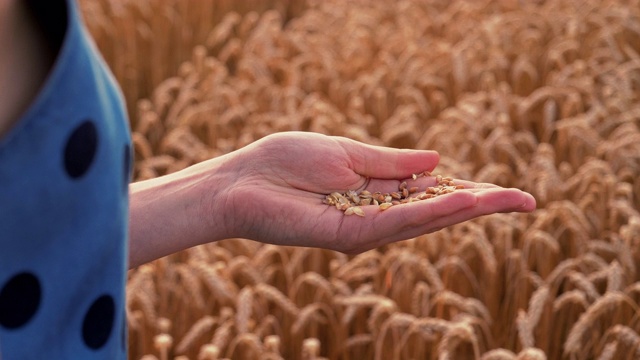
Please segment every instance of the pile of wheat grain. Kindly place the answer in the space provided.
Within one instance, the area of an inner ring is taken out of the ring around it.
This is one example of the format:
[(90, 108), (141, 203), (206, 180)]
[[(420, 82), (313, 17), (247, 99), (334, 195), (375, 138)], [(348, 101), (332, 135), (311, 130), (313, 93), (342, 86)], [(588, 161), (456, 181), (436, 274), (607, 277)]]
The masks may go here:
[[(372, 144), (438, 150), (443, 158), (437, 172), (524, 189), (535, 195), (540, 208), (532, 214), (496, 214), (352, 257), (320, 249), (277, 247), (235, 238), (193, 248), (130, 271), (128, 284), (129, 352), (131, 359), (282, 359), (412, 359), (615, 359), (640, 357), (640, 212), (640, 1), (497, 1), (379, 0), (339, 1), (273, 1), (273, 10), (249, 11), (244, 3), (192, 1), (184, 2), (83, 0), (85, 9), (111, 9), (104, 13), (86, 10), (87, 19), (134, 108), (132, 120), (136, 179), (153, 178), (241, 147), (272, 132), (299, 130), (345, 136)], [(138, 97), (142, 85), (165, 75), (178, 61), (182, 64), (144, 99)]]

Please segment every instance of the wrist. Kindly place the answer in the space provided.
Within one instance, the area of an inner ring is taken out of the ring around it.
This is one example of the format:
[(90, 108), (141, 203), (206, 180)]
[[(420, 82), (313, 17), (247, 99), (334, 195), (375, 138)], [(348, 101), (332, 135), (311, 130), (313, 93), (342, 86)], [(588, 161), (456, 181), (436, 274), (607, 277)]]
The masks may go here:
[(190, 167), (172, 174), (136, 183), (130, 184), (130, 268), (190, 247), (227, 238), (229, 234), (224, 219), (225, 193), (231, 178), (225, 170), (224, 159), (220, 157)]

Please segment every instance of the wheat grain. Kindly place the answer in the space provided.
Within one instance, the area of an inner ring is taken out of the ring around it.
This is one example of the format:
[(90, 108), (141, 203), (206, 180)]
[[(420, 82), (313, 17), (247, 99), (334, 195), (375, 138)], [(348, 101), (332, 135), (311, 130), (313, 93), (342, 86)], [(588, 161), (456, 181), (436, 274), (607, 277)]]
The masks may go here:
[(315, 338), (309, 338), (304, 340), (303, 345), (303, 349), (302, 358), (306, 360), (311, 360), (319, 358), (320, 348), (320, 341)]
[(154, 346), (159, 350), (160, 354), (160, 360), (168, 360), (168, 356), (169, 350), (173, 344), (173, 340), (171, 336), (167, 334), (161, 334), (154, 337)]
[[(347, 278), (347, 274), (351, 273), (357, 269), (362, 268), (376, 267), (378, 265), (380, 258), (379, 254), (374, 251), (370, 251), (359, 255), (352, 259), (347, 263), (342, 266), (337, 266), (334, 272), (333, 271), (332, 277), (339, 279)], [(334, 264), (338, 264), (337, 262)]]
[(619, 263), (615, 259), (607, 270), (607, 285), (606, 292), (615, 292), (623, 290), (623, 271)]
[(170, 332), (172, 324), (171, 320), (168, 319), (164, 317), (161, 317), (157, 319), (156, 324), (157, 330), (161, 333), (166, 333)]
[(421, 317), (426, 315), (430, 306), (429, 301), (430, 301), (431, 291), (429, 285), (422, 281), (419, 281), (415, 286), (412, 294), (411, 309), (411, 313), (416, 316)]
[(198, 262), (191, 265), (197, 270), (201, 276), (203, 281), (211, 291), (213, 293), (222, 300), (228, 302), (235, 298), (237, 291), (233, 285), (222, 279), (216, 270), (208, 264)]
[(533, 324), (531, 324), (530, 320), (526, 313), (522, 310), (518, 310), (518, 315), (516, 319), (516, 325), (518, 332), (518, 336), (523, 348), (533, 347), (535, 345), (535, 341), (533, 333)]
[(273, 302), (279, 306), (283, 310), (293, 317), (297, 317), (300, 313), (300, 309), (280, 291), (274, 287), (264, 283), (260, 283), (255, 287), (254, 291), (256, 295), (259, 295)]
[(629, 305), (635, 312), (639, 311), (637, 305), (621, 292), (612, 292), (606, 294), (597, 300), (589, 307), (585, 313), (581, 315), (577, 322), (571, 329), (565, 343), (564, 350), (566, 354), (577, 353), (585, 352), (585, 340), (586, 332), (593, 327), (593, 323), (605, 313), (624, 304)]
[[(261, 269), (268, 265), (272, 263), (287, 263), (289, 258), (288, 256), (280, 247), (272, 245), (265, 245), (260, 247), (254, 255), (252, 259), (253, 266), (257, 268), (257, 269)], [(269, 257), (274, 257), (274, 261), (270, 261)]]
[(600, 294), (592, 283), (581, 273), (574, 271), (568, 273), (568, 278), (569, 280), (575, 283), (576, 287), (581, 290), (588, 296), (589, 300), (593, 301), (600, 298)]
[(614, 357), (617, 351), (618, 343), (615, 341), (608, 343), (603, 349), (600, 354), (598, 358), (598, 360), (610, 360), (614, 359)]
[(236, 312), (235, 323), (239, 333), (246, 333), (249, 329), (249, 319), (251, 318), (253, 306), (253, 300), (254, 292), (250, 287), (246, 287), (241, 290), (237, 296), (236, 305)]
[(559, 312), (564, 308), (568, 306), (573, 308), (576, 304), (581, 306), (582, 310), (586, 310), (590, 305), (586, 297), (584, 292), (577, 290), (573, 290), (565, 292), (556, 298), (553, 303), (553, 312)]
[(440, 260), (435, 264), (435, 268), (442, 274), (442, 277), (446, 279), (448, 277), (453, 273), (456, 278), (455, 273), (457, 269), (462, 273), (475, 294), (477, 296), (481, 296), (481, 287), (479, 282), (475, 275), (468, 264), (458, 256), (450, 256)]
[[(363, 285), (356, 289), (354, 293), (344, 298), (337, 297), (335, 300), (336, 304), (340, 304), (342, 300), (344, 305), (348, 305), (344, 312), (341, 321), (344, 325), (352, 322), (352, 320), (356, 315), (362, 306), (371, 306), (380, 300), (384, 300), (387, 298), (380, 296), (375, 296), (375, 298), (366, 298), (368, 294), (369, 296), (373, 292), (372, 287), (368, 285)], [(348, 302), (343, 302), (347, 299), (352, 299)], [(361, 298), (365, 297), (365, 300)]]
[(232, 359), (241, 357), (244, 358), (257, 358), (264, 353), (264, 349), (262, 343), (260, 339), (257, 335), (249, 333), (244, 333), (236, 336), (231, 341), (229, 345), (226, 353), (228, 358)]
[[(480, 350), (476, 336), (471, 325), (464, 320), (463, 322), (457, 323), (448, 330), (444, 335), (439, 346), (444, 350), (440, 355), (441, 358), (447, 358), (455, 353), (453, 350), (458, 346), (453, 342), (464, 341), (468, 342), (472, 345), (474, 358), (480, 358)], [(457, 339), (459, 340), (452, 340)]]
[(220, 349), (216, 346), (211, 344), (207, 344), (203, 346), (202, 346), (198, 354), (198, 360), (218, 360), (220, 355)]
[(233, 336), (232, 331), (234, 325), (232, 320), (228, 320), (221, 324), (215, 331), (211, 340), (211, 344), (222, 352), (226, 348), (228, 347), (229, 343)]
[(614, 342), (619, 346), (622, 345), (627, 347), (629, 349), (628, 354), (636, 359), (640, 354), (640, 335), (638, 335), (637, 331), (627, 326), (618, 324), (613, 326), (607, 330), (603, 338), (604, 339), (613, 338), (617, 341)]
[(275, 354), (280, 355), (281, 340), (279, 336), (275, 335), (269, 335), (271, 336), (266, 336), (264, 340), (265, 349), (270, 352)]
[(390, 330), (395, 329), (401, 328), (405, 330), (413, 324), (417, 322), (417, 318), (409, 314), (401, 313), (394, 313), (388, 318), (384, 321), (378, 334), (375, 342), (376, 346), (375, 351), (375, 356), (376, 360), (379, 360), (383, 353), (383, 348), (385, 340), (387, 334)]
[(476, 299), (472, 298), (465, 298), (455, 293), (446, 290), (442, 290), (435, 295), (432, 300), (433, 304), (432, 308), (435, 307), (447, 305), (457, 308), (461, 311), (470, 313), (470, 314), (478, 316), (484, 319), (487, 323), (491, 323), (491, 316), (485, 305)]
[(291, 328), (292, 333), (296, 335), (300, 334), (302, 329), (310, 323), (315, 323), (326, 324), (327, 320), (325, 316), (320, 313), (323, 304), (310, 304), (304, 307), (300, 312), (296, 319)]
[(181, 284), (186, 288), (186, 290), (191, 296), (197, 308), (202, 309), (205, 307), (202, 292), (202, 288), (200, 280), (194, 275), (191, 268), (187, 267), (182, 264), (174, 266), (175, 271), (180, 275)]
[(541, 286), (535, 291), (531, 297), (529, 302), (529, 306), (527, 312), (527, 319), (532, 329), (538, 324), (540, 320), (549, 297), (549, 288), (546, 286)]
[[(254, 285), (264, 281), (263, 280), (261, 274), (250, 264), (250, 260), (245, 256), (236, 256), (230, 260), (227, 266), (227, 270), (230, 275), (235, 278), (236, 276), (240, 277), (241, 276), (245, 279), (247, 279), (250, 284)], [(239, 283), (239, 279), (234, 282)]]
[(365, 347), (369, 347), (372, 342), (373, 344), (373, 336), (369, 334), (357, 334), (359, 335), (354, 335), (348, 338), (345, 342), (343, 346), (345, 347), (344, 351), (348, 352), (350, 348), (365, 346)]
[(503, 349), (493, 349), (483, 354), (480, 359), (483, 360), (512, 360), (516, 359), (516, 354), (509, 350)]
[[(404, 181), (399, 184), (399, 191), (394, 191), (387, 193), (374, 192), (373, 195), (369, 190), (364, 190), (358, 193), (353, 190), (348, 190), (344, 193), (334, 192), (325, 196), (323, 203), (330, 206), (335, 206), (338, 210), (342, 210), (346, 216), (355, 214), (362, 217), (365, 217), (365, 212), (360, 206), (365, 206), (377, 202), (379, 211), (385, 211), (392, 206), (420, 200), (426, 200), (441, 195), (447, 194), (459, 189), (464, 189), (464, 185), (456, 185), (452, 178), (435, 175), (436, 186), (428, 187), (424, 193), (418, 193), (419, 187), (411, 187), (411, 192), (407, 187), (407, 183)], [(403, 134), (413, 134), (413, 127), (410, 123), (406, 128), (393, 127), (395, 132), (386, 131), (385, 134), (389, 134), (397, 140)], [(389, 143), (391, 140), (386, 141), (383, 137), (383, 141)], [(416, 179), (417, 175), (414, 174), (413, 178)], [(410, 143), (415, 142), (411, 139)]]
[(545, 360), (548, 358), (547, 357), (543, 351), (537, 348), (533, 348), (531, 347), (523, 350), (519, 353), (517, 354), (516, 359), (519, 360)]
[(200, 319), (194, 323), (175, 348), (175, 352), (179, 354), (185, 353), (192, 345), (194, 343), (205, 334), (209, 332), (216, 323), (216, 319), (210, 316), (205, 316)]
[(277, 318), (272, 315), (268, 315), (263, 318), (260, 321), (253, 332), (260, 337), (264, 337), (268, 335), (278, 334), (281, 333), (280, 329), (280, 325)]
[(371, 333), (375, 334), (380, 328), (381, 323), (390, 315), (398, 311), (398, 307), (396, 305), (393, 301), (388, 299), (384, 299), (376, 304), (375, 305), (367, 321), (367, 325)]
[(291, 286), (291, 290), (289, 296), (290, 298), (295, 299), (296, 295), (300, 293), (300, 288), (302, 284), (307, 283), (315, 288), (315, 298), (317, 299), (320, 295), (324, 295), (328, 298), (331, 298), (333, 295), (333, 291), (330, 283), (323, 277), (319, 274), (315, 272), (307, 272), (297, 276), (296, 280), (294, 282)]
[(146, 322), (151, 324), (156, 323), (157, 319), (157, 312), (155, 306), (155, 296), (152, 296), (148, 290), (140, 290), (131, 295), (132, 299), (130, 305), (131, 307), (135, 299), (136, 304), (139, 304), (142, 311), (143, 317), (146, 321)]

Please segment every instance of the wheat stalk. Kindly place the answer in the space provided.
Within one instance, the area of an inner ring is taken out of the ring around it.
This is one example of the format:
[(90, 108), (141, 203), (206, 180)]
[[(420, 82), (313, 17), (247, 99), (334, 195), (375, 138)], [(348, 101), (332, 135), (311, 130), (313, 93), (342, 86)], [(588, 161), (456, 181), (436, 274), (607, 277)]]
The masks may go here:
[(254, 293), (253, 289), (249, 287), (245, 287), (237, 294), (236, 305), (236, 314), (235, 323), (239, 333), (244, 333), (249, 331), (250, 323), (251, 316), (253, 311)]
[(262, 342), (258, 336), (254, 334), (248, 333), (244, 333), (236, 336), (231, 340), (227, 350), (226, 354), (228, 358), (236, 358), (240, 357), (247, 358), (257, 358), (264, 353), (264, 350)]
[[(235, 239), (190, 249), (129, 273), (126, 308), (130, 330), (130, 357), (155, 353), (153, 337), (163, 334), (183, 340), (198, 321), (213, 316), (218, 330), (228, 321), (228, 338), (218, 346), (204, 345), (199, 338), (185, 346), (183, 357), (251, 356), (252, 339), (278, 336), (282, 353), (266, 352), (270, 358), (299, 358), (305, 337), (315, 337), (329, 358), (435, 358), (439, 356), (503, 357), (562, 358), (632, 357), (634, 342), (615, 326), (637, 330), (637, 277), (640, 192), (637, 121), (640, 21), (638, 0), (585, 1), (578, 6), (559, 0), (521, 4), (514, 2), (342, 1), (240, 3), (232, 1), (163, 3), (156, 0), (114, 2), (82, 0), (81, 5), (98, 44), (123, 87), (131, 121), (136, 180), (153, 178), (235, 150), (276, 131), (303, 130), (350, 137), (370, 144), (436, 150), (440, 152), (439, 172), (526, 190), (536, 197), (539, 209), (530, 214), (492, 215), (353, 257), (328, 251), (280, 247)], [(478, 348), (466, 339), (467, 332), (444, 334), (453, 326), (470, 326)], [(343, 303), (349, 298), (377, 298), (370, 302)], [(270, 295), (260, 285), (270, 286), (275, 292)], [(230, 354), (228, 345), (235, 340), (237, 345)], [(437, 352), (444, 342), (451, 348)]]
[(180, 341), (175, 348), (175, 352), (179, 354), (185, 353), (192, 345), (197, 339), (201, 338), (204, 334), (208, 333), (211, 329), (216, 323), (216, 319), (210, 316), (204, 316), (204, 317), (195, 322), (188, 331), (183, 337)]
[(587, 335), (587, 331), (593, 327), (595, 321), (601, 317), (605, 313), (617, 308), (618, 306), (626, 304), (633, 308), (634, 313), (638, 313), (638, 306), (624, 294), (619, 292), (612, 292), (606, 294), (597, 300), (589, 307), (585, 313), (581, 315), (577, 322), (571, 329), (565, 343), (564, 350), (566, 354), (584, 353), (585, 349), (585, 338)]
[(274, 287), (263, 283), (261, 283), (256, 286), (254, 290), (255, 294), (263, 297), (273, 302), (279, 306), (283, 310), (291, 316), (296, 317), (300, 314), (300, 309), (280, 291)]

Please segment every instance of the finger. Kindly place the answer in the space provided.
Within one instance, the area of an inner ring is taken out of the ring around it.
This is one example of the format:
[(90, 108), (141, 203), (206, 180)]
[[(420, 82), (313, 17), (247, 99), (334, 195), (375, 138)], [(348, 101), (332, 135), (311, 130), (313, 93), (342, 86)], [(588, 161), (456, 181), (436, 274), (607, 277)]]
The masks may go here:
[(476, 194), (468, 191), (455, 192), (431, 199), (404, 204), (394, 206), (384, 211), (377, 210), (375, 222), (383, 229), (373, 229), (378, 233), (385, 233), (403, 232), (408, 229), (421, 228), (435, 220), (440, 218), (449, 216), (476, 205), (478, 201)]
[(411, 232), (411, 236), (414, 237), (426, 233), (431, 232), (476, 218), (486, 215), (497, 213), (520, 212), (528, 212), (533, 211), (536, 207), (535, 199), (529, 194), (516, 189), (494, 189), (476, 193), (479, 202), (475, 206), (463, 209), (455, 213), (433, 220), (428, 227)]
[[(411, 178), (403, 180), (371, 179), (369, 181), (366, 185), (366, 190), (373, 192), (391, 193), (400, 190), (399, 187), (402, 182), (407, 182), (407, 189), (415, 188), (412, 197), (415, 197), (426, 191), (428, 187), (434, 187), (438, 185), (435, 177), (431, 176), (426, 177), (420, 177), (414, 180)], [(455, 185), (463, 185), (464, 189), (476, 192), (491, 189), (501, 189), (498, 185), (487, 183), (477, 183), (470, 181), (455, 179), (453, 181)]]
[[(535, 199), (529, 194), (516, 189), (506, 189), (498, 188), (481, 191), (462, 190), (427, 200), (398, 205), (381, 212), (377, 206), (364, 206), (366, 223), (362, 222), (362, 218), (355, 217), (344, 219), (341, 238), (349, 239), (350, 247), (359, 251), (367, 250), (393, 242), (404, 240), (428, 233), (481, 216), (501, 212), (529, 212), (536, 208)], [(359, 234), (355, 239), (352, 234)]]
[(409, 239), (485, 215), (508, 212), (529, 212), (536, 208), (535, 199), (529, 194), (516, 189), (491, 189), (483, 192), (459, 191), (428, 200), (394, 206), (382, 212), (391, 215), (387, 220), (379, 216), (372, 227), (378, 236), (374, 243), (370, 244), (371, 248), (398, 241)]
[(438, 229), (479, 217), (496, 213), (521, 212), (529, 212), (535, 209), (536, 205), (535, 199), (529, 194), (517, 189), (490, 189), (480, 192), (473, 192), (477, 198), (477, 204), (472, 207), (467, 208), (439, 219), (435, 219), (432, 223)]
[(526, 212), (534, 210), (536, 206), (536, 202), (532, 195), (518, 189), (510, 188), (494, 188), (481, 192), (477, 194), (479, 201), (474, 211), (479, 215), (477, 216), (500, 212), (505, 212), (522, 211)]
[(465, 189), (479, 189), (477, 190), (494, 189), (501, 188), (500, 186), (490, 183), (480, 183), (464, 180), (458, 179), (454, 179), (453, 182), (457, 185), (463, 185)]
[(439, 162), (439, 154), (434, 151), (420, 150), (398, 149), (370, 145), (362, 143), (346, 138), (336, 137), (338, 143), (342, 146), (349, 158), (351, 166), (353, 171), (360, 175), (373, 178), (386, 179), (398, 179), (409, 178), (412, 174), (424, 171), (432, 171)]
[(449, 200), (435, 198), (428, 201), (422, 201), (395, 206), (383, 211), (379, 210), (378, 206), (364, 206), (360, 208), (366, 213), (364, 219), (356, 216), (347, 216), (342, 219), (340, 229), (337, 238), (342, 239), (348, 244), (347, 248), (353, 249), (359, 252), (371, 249), (393, 241), (404, 240), (415, 236), (433, 220), (454, 214), (477, 203), (476, 195), (468, 191), (448, 194)]
[[(463, 185), (465, 189), (481, 189), (500, 188), (500, 186), (494, 184), (488, 183), (479, 183), (467, 180), (459, 179), (451, 179), (455, 185)], [(406, 180), (409, 186), (418, 186), (419, 188), (437, 185), (437, 181), (435, 176), (422, 176), (415, 179), (410, 178)]]

